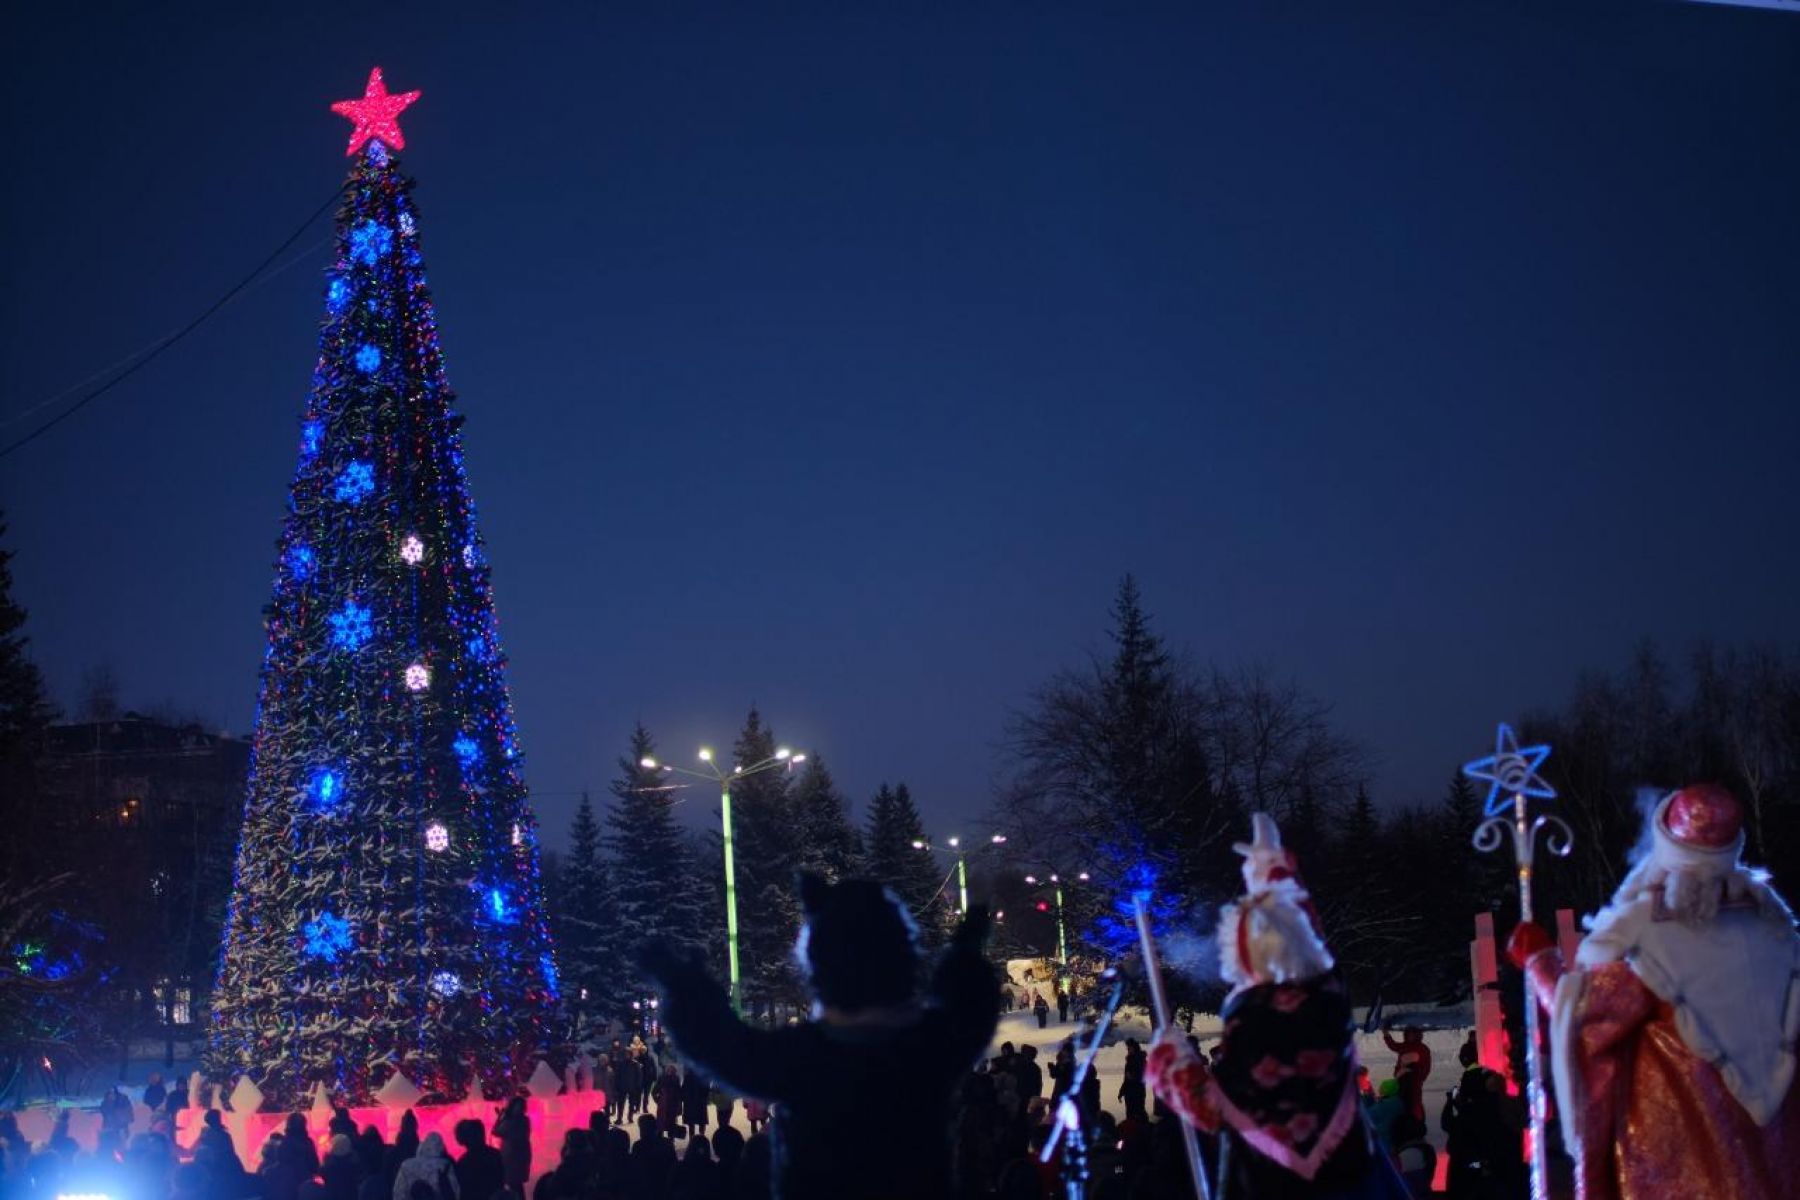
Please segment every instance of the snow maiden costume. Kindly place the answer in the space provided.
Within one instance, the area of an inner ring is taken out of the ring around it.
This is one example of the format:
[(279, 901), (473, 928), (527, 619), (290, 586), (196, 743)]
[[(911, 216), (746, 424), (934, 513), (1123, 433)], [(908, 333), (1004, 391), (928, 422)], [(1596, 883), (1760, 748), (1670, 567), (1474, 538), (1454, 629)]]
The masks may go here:
[(1222, 972), (1233, 988), (1223, 1005), (1223, 1057), (1210, 1069), (1175, 1030), (1165, 1028), (1148, 1056), (1150, 1081), (1157, 1095), (1185, 1120), (1209, 1134), (1223, 1128), (1233, 1143), (1226, 1196), (1305, 1200), (1332, 1198), (1404, 1199), (1408, 1193), (1384, 1151), (1375, 1142), (1359, 1106), (1351, 1005), (1289, 851), (1283, 850), (1274, 820), (1254, 814), (1254, 842), (1233, 847), (1242, 855), (1246, 894), (1224, 909), (1218, 934)]
[(1769, 1200), (1800, 1195), (1800, 1105), (1794, 1097), (1795, 1041), (1800, 1029), (1800, 949), (1792, 914), (1762, 873), (1742, 866), (1743, 820), (1738, 801), (1722, 787), (1698, 784), (1666, 796), (1650, 817), (1650, 853), (1630, 871), (1607, 907), (1590, 920), (1573, 968), (1566, 968), (1545, 930), (1533, 924), (1520, 924), (1507, 947), (1550, 1017), (1552, 1068), (1564, 1141), (1575, 1156), (1580, 1200)]

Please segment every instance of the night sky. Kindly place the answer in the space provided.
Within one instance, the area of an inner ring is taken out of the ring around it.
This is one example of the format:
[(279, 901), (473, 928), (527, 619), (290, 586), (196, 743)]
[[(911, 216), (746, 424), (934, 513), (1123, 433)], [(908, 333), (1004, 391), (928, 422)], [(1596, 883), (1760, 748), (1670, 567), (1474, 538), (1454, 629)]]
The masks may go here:
[[(1381, 803), (1436, 797), (1457, 763), (1485, 750), (1493, 720), (1562, 701), (1582, 667), (1618, 667), (1644, 634), (1681, 656), (1694, 639), (1792, 641), (1800, 508), (1800, 15), (1649, 2), (1268, 0), (1171, 6), (907, 5), (478, 5), (38, 5), (14, 8), (0, 62), (6, 148), (0, 324), (0, 419), (7, 419), (179, 326), (263, 258), (342, 181), (347, 123), (327, 110), (381, 64), (391, 89), (425, 92), (402, 120), (450, 378), (458, 392), (532, 786), (554, 842), (583, 786), (602, 793), (634, 719), (647, 721), (671, 757), (730, 740), (754, 700), (786, 741), (823, 752), (859, 806), (881, 779), (907, 778), (938, 833), (970, 832), (997, 776), (1004, 719), (1045, 676), (1099, 651), (1117, 578), (1132, 570), (1168, 640), (1200, 661), (1262, 662), (1332, 702), (1338, 726), (1370, 750)], [(251, 728), (272, 564), (312, 365), (330, 221), (319, 221), (275, 274), (127, 384), (0, 465), (0, 491), (36, 654), (66, 704), (87, 667), (111, 664), (128, 705), (168, 701), (240, 732)]]

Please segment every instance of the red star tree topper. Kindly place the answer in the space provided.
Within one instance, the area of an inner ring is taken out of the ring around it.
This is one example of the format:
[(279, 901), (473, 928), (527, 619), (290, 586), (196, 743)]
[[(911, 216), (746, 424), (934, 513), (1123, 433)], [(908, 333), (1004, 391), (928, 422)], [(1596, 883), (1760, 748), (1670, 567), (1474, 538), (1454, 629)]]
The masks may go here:
[(396, 150), (404, 149), (404, 140), (397, 122), (398, 115), (420, 97), (418, 90), (393, 95), (387, 91), (379, 66), (372, 68), (363, 98), (335, 102), (330, 110), (351, 120), (354, 124), (346, 153), (353, 156), (367, 141), (378, 140)]

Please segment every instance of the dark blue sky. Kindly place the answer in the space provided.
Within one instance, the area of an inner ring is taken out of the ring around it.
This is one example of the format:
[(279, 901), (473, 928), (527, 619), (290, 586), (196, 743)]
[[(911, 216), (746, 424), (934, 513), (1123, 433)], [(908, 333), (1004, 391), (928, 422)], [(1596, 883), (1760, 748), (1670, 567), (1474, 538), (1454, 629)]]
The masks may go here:
[[(425, 91), (403, 120), (451, 380), (459, 391), (533, 789), (557, 838), (581, 786), (602, 790), (634, 717), (649, 723), (671, 753), (730, 737), (753, 699), (788, 740), (822, 750), (859, 802), (884, 778), (907, 777), (941, 833), (986, 803), (1004, 716), (1045, 675), (1103, 647), (1104, 613), (1120, 573), (1135, 570), (1170, 642), (1204, 660), (1264, 662), (1322, 695), (1374, 755), (1384, 803), (1433, 796), (1499, 717), (1563, 698), (1581, 666), (1621, 663), (1636, 638), (1791, 639), (1799, 578), (1800, 16), (1650, 2), (1264, 2), (1176, 6), (889, 6), (455, 5), (39, 5), (15, 15), (3, 55), (6, 269), (0, 276), (0, 419), (171, 331), (264, 255), (342, 179), (345, 122), (326, 111), (380, 63), (392, 88)], [(111, 663), (129, 700), (174, 699), (238, 730), (250, 727), (273, 553), (313, 358), (326, 222), (301, 258), (125, 386), (0, 466), (0, 486), (37, 653), (66, 699), (87, 665)]]

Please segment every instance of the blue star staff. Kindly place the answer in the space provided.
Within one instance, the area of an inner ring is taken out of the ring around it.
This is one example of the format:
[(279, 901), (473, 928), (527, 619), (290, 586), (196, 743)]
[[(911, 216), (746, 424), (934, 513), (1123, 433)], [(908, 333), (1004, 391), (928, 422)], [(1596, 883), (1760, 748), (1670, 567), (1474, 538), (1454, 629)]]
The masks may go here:
[[(1559, 858), (1569, 853), (1573, 838), (1569, 826), (1556, 815), (1530, 815), (1530, 799), (1554, 800), (1556, 792), (1537, 772), (1552, 750), (1547, 744), (1521, 748), (1511, 727), (1503, 722), (1497, 729), (1494, 753), (1465, 765), (1461, 770), (1469, 778), (1490, 783), (1484, 807), (1486, 817), (1472, 839), (1477, 850), (1485, 853), (1499, 849), (1510, 831), (1514, 850), (1522, 921), (1534, 920), (1531, 888), (1537, 835), (1546, 830), (1545, 847)], [(1547, 1103), (1539, 1033), (1539, 1009), (1531, 1000), (1527, 986), (1525, 1006), (1528, 1086), (1527, 1091), (1531, 1133), (1531, 1200), (1550, 1200), (1546, 1142)]]

